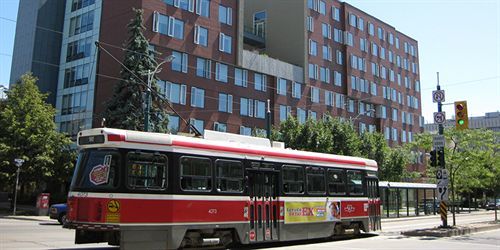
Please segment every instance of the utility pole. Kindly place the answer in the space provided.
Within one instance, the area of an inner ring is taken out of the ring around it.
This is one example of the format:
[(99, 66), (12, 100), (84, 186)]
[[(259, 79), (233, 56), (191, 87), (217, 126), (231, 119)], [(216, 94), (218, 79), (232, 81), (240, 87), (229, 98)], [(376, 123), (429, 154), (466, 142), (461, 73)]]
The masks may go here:
[(159, 63), (153, 71), (149, 70), (148, 69), (147, 76), (147, 83), (148, 85), (145, 94), (145, 101), (144, 122), (144, 131), (149, 133), (150, 121), (151, 98), (151, 96), (152, 82), (155, 75), (155, 74), (160, 72), (161, 71), (160, 66), (164, 64), (165, 63), (173, 61), (176, 57), (173, 55), (168, 55), (163, 61)]
[(267, 137), (270, 141), (271, 139), (271, 112), (270, 103), (270, 99), (267, 99), (267, 107), (266, 118), (267, 122), (266, 123)]
[(23, 166), (24, 160), (22, 159), (15, 159), (15, 163), (17, 167), (16, 176), (15, 193), (14, 198), (13, 215), (16, 215), (17, 205), (17, 194), (19, 183), (19, 177), (22, 164)]
[(442, 227), (444, 228), (448, 227), (447, 219), (448, 184), (448, 178), (449, 174), (445, 167), (445, 160), (444, 149), (445, 145), (444, 141), (444, 127), (443, 125), (446, 121), (446, 117), (442, 110), (442, 103), (445, 98), (444, 91), (442, 91), (439, 82), (439, 72), (437, 72), (437, 90), (433, 92), (433, 101), (437, 103), (438, 112), (434, 114), (434, 122), (438, 123), (438, 137), (442, 142), (438, 147), (436, 142), (437, 140), (435, 137), (433, 142), (435, 150), (437, 153), (437, 159), (439, 168), (436, 174), (437, 183), (439, 200), (440, 200), (440, 212), (442, 223)]

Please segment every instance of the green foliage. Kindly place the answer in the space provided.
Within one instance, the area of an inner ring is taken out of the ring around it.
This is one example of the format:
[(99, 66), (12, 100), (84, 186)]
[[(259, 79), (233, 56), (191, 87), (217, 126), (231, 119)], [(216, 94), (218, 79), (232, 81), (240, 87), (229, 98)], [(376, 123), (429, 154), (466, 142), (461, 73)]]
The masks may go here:
[[(143, 95), (147, 87), (147, 76), (150, 71), (152, 74), (157, 65), (157, 63), (154, 58), (149, 52), (149, 43), (143, 34), (145, 28), (143, 24), (143, 10), (138, 9), (134, 9), (135, 16), (128, 25), (128, 31), (129, 37), (122, 68), (120, 75), (122, 80), (116, 84), (112, 98), (108, 101), (106, 110), (104, 116), (106, 119), (106, 126), (116, 128), (135, 130), (144, 130), (144, 111), (143, 107), (144, 101)], [(168, 117), (162, 106), (162, 98), (155, 94), (159, 89), (156, 83), (156, 79), (153, 79), (152, 86), (152, 103), (150, 111), (150, 131), (161, 132), (167, 132)]]
[[(446, 168), (450, 173), (450, 184), (453, 197), (455, 193), (469, 194), (472, 193), (480, 194), (485, 193), (492, 196), (496, 192), (498, 195), (500, 187), (500, 146), (499, 142), (500, 138), (500, 133), (482, 129), (477, 129), (457, 130), (452, 128), (444, 130), (446, 139), (445, 156)], [(427, 152), (432, 151), (432, 135), (428, 133), (417, 135), (415, 142), (408, 144), (406, 148), (418, 148), (423, 149)], [(438, 168), (427, 165), (427, 176), (434, 178)]]
[(0, 107), (1, 111), (0, 116), (0, 167), (0, 180), (3, 183), (13, 183), (13, 179), (17, 168), (14, 163), (14, 159), (19, 158), (24, 159), (25, 162), (22, 167), (21, 178), (24, 182), (34, 182), (40, 185), (42, 181), (49, 182), (53, 182), (61, 180), (67, 180), (73, 167), (73, 163), (75, 153), (70, 149), (71, 140), (63, 134), (56, 132), (56, 127), (54, 122), (55, 110), (53, 107), (45, 102), (47, 94), (41, 94), (35, 84), (37, 79), (30, 73), (22, 76), (19, 82), (12, 86), (7, 94), (8, 98)]
[(307, 120), (305, 124), (300, 124), (295, 117), (291, 117), (280, 124), (279, 128), (274, 130), (272, 134), (272, 139), (284, 142), (286, 146), (293, 149), (342, 155), (353, 156), (358, 156), (375, 160), (379, 168), (379, 179), (391, 181), (401, 181), (403, 177), (409, 176), (405, 170), (409, 160), (409, 155), (401, 148), (392, 149), (388, 147), (387, 143), (382, 134), (378, 133), (363, 133), (359, 135), (351, 123), (343, 121), (337, 118), (330, 118), (318, 121), (312, 120)]

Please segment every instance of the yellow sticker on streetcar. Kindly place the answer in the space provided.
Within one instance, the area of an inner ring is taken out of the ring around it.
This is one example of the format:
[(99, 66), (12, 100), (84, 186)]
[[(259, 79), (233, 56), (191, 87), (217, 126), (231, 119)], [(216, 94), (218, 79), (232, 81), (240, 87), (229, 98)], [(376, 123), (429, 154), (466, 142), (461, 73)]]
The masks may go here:
[(112, 213), (116, 213), (118, 212), (120, 208), (120, 204), (119, 201), (115, 200), (110, 200), (107, 205), (108, 211)]

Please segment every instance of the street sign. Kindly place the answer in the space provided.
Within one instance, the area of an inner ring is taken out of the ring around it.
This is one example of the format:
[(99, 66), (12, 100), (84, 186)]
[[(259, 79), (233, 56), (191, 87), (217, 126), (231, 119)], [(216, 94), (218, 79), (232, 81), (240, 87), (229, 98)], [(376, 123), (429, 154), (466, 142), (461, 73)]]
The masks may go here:
[(446, 186), (439, 186), (437, 187), (438, 193), (438, 201), (448, 201), (448, 187)]
[(23, 166), (21, 165), (24, 163), (24, 159), (17, 159), (17, 158), (14, 160), (17, 167)]
[(448, 180), (449, 178), (449, 171), (446, 169), (438, 169), (436, 175), (436, 179), (440, 180), (444, 179), (442, 180)]
[(437, 183), (437, 187), (447, 187), (449, 183), (449, 179), (438, 179)]
[(433, 147), (436, 148), (444, 148), (445, 146), (445, 139), (443, 135), (434, 135), (433, 138)]
[(445, 100), (445, 94), (444, 90), (434, 90), (432, 93), (433, 98), (433, 102), (435, 103), (440, 102), (444, 102)]
[(437, 124), (444, 124), (446, 121), (446, 117), (445, 112), (434, 112), (434, 122)]

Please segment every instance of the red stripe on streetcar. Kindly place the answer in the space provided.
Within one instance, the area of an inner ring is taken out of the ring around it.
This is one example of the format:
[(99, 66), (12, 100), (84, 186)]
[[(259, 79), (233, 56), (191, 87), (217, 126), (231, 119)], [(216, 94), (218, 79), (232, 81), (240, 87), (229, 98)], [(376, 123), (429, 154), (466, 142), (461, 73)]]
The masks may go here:
[(313, 161), (328, 162), (338, 163), (345, 164), (359, 165), (366, 166), (365, 162), (361, 161), (354, 160), (340, 159), (333, 159), (328, 157), (318, 156), (297, 155), (297, 154), (277, 152), (268, 151), (252, 149), (247, 149), (231, 147), (227, 146), (215, 145), (207, 145), (198, 143), (188, 142), (173, 140), (171, 145), (176, 146), (194, 148), (210, 150), (217, 151), (223, 151), (235, 153), (248, 154), (269, 156), (283, 158), (288, 158)]

